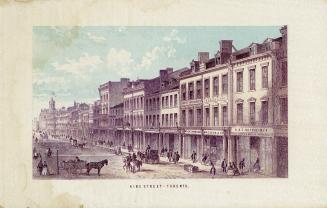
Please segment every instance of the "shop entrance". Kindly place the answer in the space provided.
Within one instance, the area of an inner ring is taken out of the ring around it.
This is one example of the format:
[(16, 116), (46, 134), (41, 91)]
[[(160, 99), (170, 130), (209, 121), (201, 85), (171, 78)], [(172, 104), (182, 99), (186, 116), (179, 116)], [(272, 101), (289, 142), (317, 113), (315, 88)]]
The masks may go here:
[(250, 169), (252, 169), (254, 164), (255, 164), (256, 160), (258, 159), (260, 154), (259, 155), (260, 147), (260, 138), (258, 137), (250, 137)]
[(169, 150), (175, 151), (174, 150), (174, 135), (173, 134), (169, 134)]

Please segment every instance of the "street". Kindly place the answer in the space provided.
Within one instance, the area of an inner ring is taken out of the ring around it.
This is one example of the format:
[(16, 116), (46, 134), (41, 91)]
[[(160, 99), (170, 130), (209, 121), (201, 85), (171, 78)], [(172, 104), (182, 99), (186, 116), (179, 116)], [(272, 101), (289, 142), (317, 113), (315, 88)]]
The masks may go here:
[[(49, 172), (49, 176), (40, 176), (37, 170), (37, 165), (40, 159), (33, 160), (33, 176), (38, 179), (47, 179), (51, 178), (62, 179), (96, 179), (100, 178), (105, 179), (112, 179), (116, 178), (123, 179), (170, 179), (193, 178), (211, 178), (209, 172), (211, 166), (207, 166), (196, 164), (199, 168), (199, 172), (192, 173), (188, 172), (183, 169), (183, 164), (191, 164), (191, 161), (182, 160), (176, 164), (168, 162), (167, 158), (161, 157), (159, 164), (143, 164), (140, 171), (135, 173), (127, 172), (123, 169), (123, 156), (119, 155), (119, 156), (112, 153), (106, 147), (94, 146), (87, 146), (83, 149), (71, 145), (70, 143), (66, 142), (51, 140), (40, 142), (33, 144), (37, 151), (41, 153), (43, 161), (45, 159), (48, 165)], [(89, 162), (98, 162), (105, 159), (108, 159), (108, 165), (105, 165), (101, 170), (100, 176), (97, 175), (97, 169), (92, 169), (89, 176), (86, 173), (86, 169), (84, 169), (75, 173), (68, 173), (65, 169), (59, 168), (59, 176), (57, 173), (57, 168), (56, 151), (58, 149), (59, 167), (62, 161), (74, 160), (77, 155), (80, 159)], [(215, 178), (224, 178), (229, 177), (222, 173), (219, 167), (216, 167), (217, 171)], [(53, 152), (51, 158), (47, 157), (46, 152), (49, 147)], [(264, 176), (249, 174), (251, 175), (235, 176), (236, 177), (262, 177)]]

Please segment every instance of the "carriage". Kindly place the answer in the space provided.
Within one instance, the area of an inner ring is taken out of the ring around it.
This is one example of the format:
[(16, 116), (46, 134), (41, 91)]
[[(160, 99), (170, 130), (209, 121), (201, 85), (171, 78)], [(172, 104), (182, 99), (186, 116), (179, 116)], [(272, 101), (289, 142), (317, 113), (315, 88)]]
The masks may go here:
[(144, 154), (143, 162), (149, 164), (158, 164), (160, 160), (159, 154), (158, 150), (150, 150), (148, 153)]
[(76, 161), (78, 160), (71, 160), (67, 161), (62, 161), (61, 166), (62, 169), (66, 170), (69, 174), (74, 173), (75, 175), (78, 171), (81, 173), (83, 169), (87, 169), (87, 161), (82, 160)]

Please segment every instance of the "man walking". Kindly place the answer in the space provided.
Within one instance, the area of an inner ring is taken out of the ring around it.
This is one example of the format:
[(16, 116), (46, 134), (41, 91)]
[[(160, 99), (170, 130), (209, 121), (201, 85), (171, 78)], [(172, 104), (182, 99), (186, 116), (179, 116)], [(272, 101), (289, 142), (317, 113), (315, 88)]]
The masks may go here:
[(194, 150), (191, 156), (192, 162), (195, 163), (196, 159), (196, 152)]
[(216, 174), (216, 169), (213, 162), (211, 160), (210, 163), (211, 167), (210, 172), (210, 174), (213, 178)]
[(43, 167), (42, 159), (41, 159), (38, 164), (37, 166), (37, 170), (38, 170), (40, 176), (41, 176)]
[(240, 161), (239, 166), (239, 167), (241, 174), (243, 174), (243, 170), (245, 166), (245, 158), (244, 158)]
[(225, 158), (224, 158), (221, 164), (221, 167), (223, 171), (223, 173), (226, 173), (227, 172), (226, 167), (227, 169), (227, 163)]

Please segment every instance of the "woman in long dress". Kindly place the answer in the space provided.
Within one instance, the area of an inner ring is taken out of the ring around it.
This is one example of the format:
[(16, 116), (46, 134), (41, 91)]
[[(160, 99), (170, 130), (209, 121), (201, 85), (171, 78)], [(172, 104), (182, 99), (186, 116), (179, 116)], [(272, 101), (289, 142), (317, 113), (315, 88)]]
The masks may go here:
[(42, 175), (44, 176), (48, 175), (48, 167), (46, 161), (44, 161), (42, 171)]

